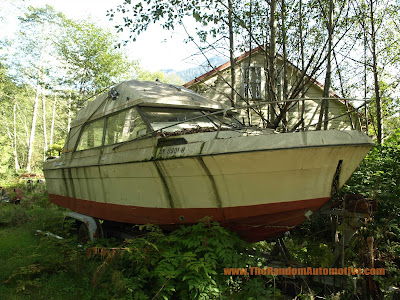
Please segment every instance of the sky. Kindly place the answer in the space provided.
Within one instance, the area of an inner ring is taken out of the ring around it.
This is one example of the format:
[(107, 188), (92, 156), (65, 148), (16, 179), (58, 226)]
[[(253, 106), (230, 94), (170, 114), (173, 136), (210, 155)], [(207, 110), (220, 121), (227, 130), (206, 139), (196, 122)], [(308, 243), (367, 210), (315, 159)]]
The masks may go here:
[[(128, 54), (131, 59), (139, 60), (141, 67), (147, 70), (154, 71), (165, 69), (169, 69), (180, 70), (197, 66), (205, 59), (199, 58), (187, 58), (197, 51), (193, 44), (186, 44), (183, 42), (186, 36), (183, 29), (172, 31), (163, 30), (158, 24), (151, 24), (146, 32), (138, 37), (137, 41), (133, 42), (129, 42), (126, 48)], [(61, 11), (68, 17), (74, 19), (86, 19), (90, 18), (93, 22), (104, 28), (109, 28), (113, 31), (116, 31), (115, 27), (116, 23), (109, 21), (109, 17), (106, 16), (107, 10), (111, 8), (116, 8), (118, 4), (123, 3), (123, 0), (24, 0), (0, 0), (0, 17), (6, 20), (7, 27), (0, 28), (4, 35), (6, 31), (12, 35), (12, 29), (17, 28), (18, 6), (25, 5), (31, 5), (35, 7), (41, 7), (48, 4), (54, 7), (57, 11)], [(122, 41), (129, 37), (123, 34), (119, 34)], [(121, 21), (122, 17), (117, 20)]]

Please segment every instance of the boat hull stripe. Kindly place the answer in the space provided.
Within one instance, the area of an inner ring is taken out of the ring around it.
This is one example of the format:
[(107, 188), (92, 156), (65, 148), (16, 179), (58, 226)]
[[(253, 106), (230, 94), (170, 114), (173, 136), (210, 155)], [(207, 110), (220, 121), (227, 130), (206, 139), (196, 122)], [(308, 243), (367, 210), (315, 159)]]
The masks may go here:
[(80, 199), (59, 195), (49, 194), (52, 203), (65, 207), (77, 212), (101, 219), (134, 224), (145, 224), (149, 223), (156, 224), (169, 228), (182, 224), (192, 224), (207, 216), (212, 217), (212, 221), (216, 221), (220, 222), (222, 226), (237, 232), (241, 237), (250, 242), (274, 236), (278, 233), (287, 231), (306, 220), (304, 213), (309, 210), (314, 211), (318, 209), (330, 199), (328, 198), (319, 198), (286, 202), (233, 207), (211, 208), (163, 208), (130, 206), (98, 202)]

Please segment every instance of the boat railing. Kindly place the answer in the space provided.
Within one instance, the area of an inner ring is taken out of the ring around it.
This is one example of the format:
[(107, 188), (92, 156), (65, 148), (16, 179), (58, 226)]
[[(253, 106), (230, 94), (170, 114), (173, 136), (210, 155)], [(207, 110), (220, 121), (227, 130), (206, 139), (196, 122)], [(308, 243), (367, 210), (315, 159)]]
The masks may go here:
[[(331, 117), (323, 122), (329, 122), (347, 115), (356, 114), (359, 121), (361, 115), (366, 119), (364, 127), (360, 125), (359, 128), (364, 131), (368, 129), (367, 107), (368, 103), (372, 100), (368, 99), (346, 98), (329, 98), (319, 97), (317, 98), (300, 98), (275, 101), (257, 101), (257, 103), (249, 104), (242, 106), (230, 107), (220, 110), (206, 113), (203, 115), (176, 122), (156, 130), (150, 131), (131, 140), (123, 142), (115, 146), (113, 149), (115, 149), (134, 140), (156, 135), (172, 127), (185, 123), (197, 120), (209, 116), (221, 114), (225, 115), (229, 112), (233, 113), (239, 110), (243, 110), (251, 108), (257, 108), (261, 110), (263, 106), (283, 104), (284, 103), (297, 103), (305, 101), (317, 101), (318, 103), (313, 114), (314, 116), (318, 114), (318, 109), (319, 111), (323, 100), (334, 101), (343, 101), (346, 107), (346, 112), (342, 114)], [(318, 122), (306, 125), (302, 127), (298, 125), (303, 120), (299, 119), (296, 123), (295, 128), (288, 130), (283, 130), (284, 132), (303, 131), (308, 131), (317, 126)], [(356, 107), (347, 102), (350, 101), (362, 101), (362, 104)], [(350, 122), (352, 129), (358, 129)], [(365, 107), (365, 111), (363, 114), (360, 110)], [(241, 130), (247, 126), (244, 126), (236, 129)], [(222, 128), (218, 128), (219, 131)]]
[[(367, 106), (371, 99), (347, 98), (331, 97), (327, 98), (323, 97), (317, 97), (315, 98), (298, 98), (275, 101), (257, 101), (255, 103), (233, 108), (229, 110), (240, 110), (252, 108), (257, 108), (261, 111), (270, 105), (275, 105), (293, 103), (293, 105), (287, 108), (285, 112), (289, 112), (295, 104), (300, 103), (304, 106), (304, 101), (312, 101), (318, 103), (312, 115), (318, 117), (321, 110), (322, 103), (324, 100), (331, 101), (340, 101), (346, 107), (346, 112), (331, 117), (325, 120), (322, 120), (322, 123), (331, 121), (349, 115), (350, 119), (350, 124), (351, 129), (360, 129), (367, 132), (368, 128)], [(304, 125), (305, 120), (300, 118), (304, 117), (299, 112), (297, 120), (295, 120), (295, 126), (291, 129), (280, 128), (281, 131), (287, 131), (291, 132), (300, 130), (305, 131), (310, 130), (317, 127), (320, 121), (313, 123), (310, 119), (308, 124)], [(356, 126), (351, 118), (352, 114), (357, 117), (357, 121), (359, 122), (359, 126)], [(363, 102), (362, 104), (356, 107), (351, 104), (350, 101), (357, 102)], [(365, 124), (361, 124), (361, 119), (365, 120)], [(273, 129), (276, 129), (280, 126), (277, 126)], [(304, 126), (300, 127), (301, 123)], [(292, 115), (291, 118), (295, 118)]]

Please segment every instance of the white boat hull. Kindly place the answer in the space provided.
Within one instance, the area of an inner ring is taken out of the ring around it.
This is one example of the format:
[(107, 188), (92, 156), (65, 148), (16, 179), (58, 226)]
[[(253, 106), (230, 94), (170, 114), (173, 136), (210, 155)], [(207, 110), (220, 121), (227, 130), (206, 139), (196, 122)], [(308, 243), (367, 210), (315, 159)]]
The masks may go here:
[(46, 162), (45, 174), (50, 196), (52, 202), (81, 213), (102, 219), (137, 224), (151, 223), (166, 226), (194, 223), (207, 216), (227, 227), (238, 232), (247, 241), (261, 240), (289, 230), (306, 219), (305, 213), (319, 209), (330, 198), (334, 179), (341, 160), (338, 188), (342, 186), (354, 171), (372, 146), (371, 140), (362, 133), (355, 131), (317, 131), (311, 132), (241, 136), (234, 135), (217, 139), (199, 139), (196, 134), (185, 136), (187, 143), (160, 147), (159, 137), (140, 140), (117, 147), (89, 150), (66, 155), (63, 161)]

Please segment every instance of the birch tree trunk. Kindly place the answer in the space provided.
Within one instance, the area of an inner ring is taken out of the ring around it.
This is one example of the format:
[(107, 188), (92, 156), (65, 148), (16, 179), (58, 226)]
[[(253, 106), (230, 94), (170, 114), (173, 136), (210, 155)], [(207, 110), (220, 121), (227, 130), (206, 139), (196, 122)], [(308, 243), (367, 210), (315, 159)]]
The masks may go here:
[[(18, 114), (18, 118), (21, 124), (23, 125), (24, 129), (24, 139), (25, 145), (29, 145), (29, 137), (30, 135), (29, 130), (27, 124), (27, 119), (26, 115), (22, 112), (23, 116), (21, 118), (21, 114)], [(17, 104), (17, 109), (19, 106), (17, 102)], [(21, 112), (21, 108), (19, 108), (20, 110)]]
[(377, 125), (377, 138), (378, 144), (382, 144), (383, 136), (382, 112), (382, 105), (380, 95), (380, 90), (378, 76), (377, 64), (376, 43), (376, 38), (374, 14), (373, 5), (373, 0), (370, 0), (370, 10), (371, 32), (371, 49), (373, 61), (373, 73), (374, 79), (375, 99), (376, 103)]
[(44, 159), (46, 159), (46, 153), (48, 148), (47, 131), (46, 114), (46, 100), (45, 95), (42, 95), (42, 99), (43, 113), (43, 125), (44, 143)]
[(40, 78), (41, 66), (38, 71), (37, 84), (34, 105), (32, 120), (30, 136), (28, 148), (28, 151), (27, 164), (26, 168), (28, 172), (31, 172), (31, 163), (34, 144), (36, 127), (37, 114), (39, 101), (40, 89)]
[(71, 113), (72, 105), (72, 104), (71, 93), (68, 99), (68, 111), (67, 116), (68, 114), (67, 125), (67, 134), (69, 133), (71, 125), (72, 111)]
[(233, 106), (234, 108), (236, 104), (235, 97), (235, 66), (234, 49), (234, 45), (233, 26), (233, 22), (232, 17), (233, 19), (233, 13), (232, 0), (228, 0), (228, 17), (229, 37), (229, 49), (230, 56), (231, 84), (231, 92), (230, 99), (232, 108)]
[(56, 105), (57, 101), (57, 97), (55, 94), (54, 99), (52, 113), (52, 118), (50, 132), (50, 146), (53, 145), (54, 126), (55, 122)]
[(18, 172), (20, 168), (18, 159), (17, 144), (17, 139), (16, 120), (16, 112), (17, 102), (15, 102), (13, 108), (13, 132), (14, 138), (13, 142), (14, 146), (13, 149), (14, 155), (15, 171)]

